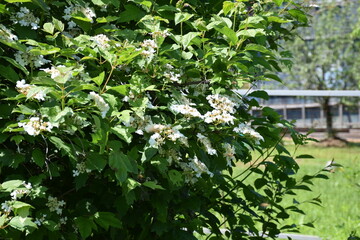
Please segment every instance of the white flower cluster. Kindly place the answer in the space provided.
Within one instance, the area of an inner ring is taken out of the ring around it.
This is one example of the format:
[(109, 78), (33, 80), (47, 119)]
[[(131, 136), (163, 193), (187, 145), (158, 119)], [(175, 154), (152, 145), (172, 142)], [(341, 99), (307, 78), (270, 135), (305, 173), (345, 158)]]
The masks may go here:
[(21, 7), (19, 12), (18, 12), (11, 18), (14, 23), (17, 24), (17, 23), (21, 25), (22, 26), (30, 26), (32, 27), (30, 28), (35, 30), (39, 28), (40, 19), (34, 16), (32, 12), (27, 8), (25, 7)]
[(211, 107), (212, 107), (215, 109), (225, 111), (230, 113), (234, 113), (235, 112), (234, 107), (237, 105), (227, 97), (219, 95), (220, 94), (216, 94), (214, 95), (210, 95), (206, 97)]
[(49, 208), (50, 212), (56, 212), (58, 215), (62, 215), (63, 207), (65, 206), (66, 202), (62, 200), (60, 201), (55, 197), (49, 196), (48, 198), (48, 202), (46, 204), (47, 207)]
[(185, 177), (185, 182), (190, 183), (194, 183), (198, 181), (198, 177), (199, 179), (203, 173), (205, 173), (209, 175), (211, 177), (213, 177), (214, 174), (208, 170), (207, 166), (196, 157), (198, 156), (194, 156), (194, 158), (189, 158), (190, 161), (186, 163), (184, 162), (180, 162), (178, 163), (181, 168), (183, 169)]
[(135, 50), (142, 51), (141, 54), (141, 55), (149, 59), (150, 61), (153, 58), (156, 51), (155, 49), (158, 48), (158, 47), (154, 40), (148, 39), (146, 39), (140, 44), (143, 49), (137, 49)]
[(100, 48), (105, 49), (110, 47), (109, 43), (108, 43), (110, 40), (106, 35), (102, 34), (98, 34), (98, 35), (91, 37), (90, 40), (94, 41), (98, 46)]
[(204, 121), (207, 123), (229, 123), (234, 124), (233, 120), (234, 121), (235, 117), (230, 114), (235, 112), (234, 106), (235, 108), (236, 104), (226, 97), (218, 94), (214, 94), (216, 95), (210, 95), (206, 97), (210, 105), (210, 106), (214, 108), (214, 110), (206, 113), (204, 116)]
[(47, 215), (45, 214), (43, 214), (41, 218), (36, 218), (34, 222), (37, 226), (41, 226), (42, 225), (45, 220), (46, 222), (46, 219)]
[(162, 37), (164, 38), (170, 35), (171, 34), (167, 31), (169, 30), (162, 30), (164, 31), (158, 30), (160, 31), (157, 31), (149, 33), (155, 40), (157, 37)]
[(9, 213), (13, 210), (12, 209), (11, 202), (9, 201), (5, 201), (7, 202), (1, 203), (1, 209), (4, 211), (2, 212)]
[[(35, 85), (33, 85), (27, 84), (25, 80), (23, 78), (21, 81), (17, 81), (16, 85), (17, 91), (25, 95), (27, 95), (29, 91), (32, 87), (35, 87)], [(42, 91), (40, 91), (35, 94), (36, 95), (30, 96), (33, 98), (38, 100), (39, 101), (45, 101), (46, 93)]]
[(171, 127), (170, 125), (154, 124), (150, 124), (145, 127), (145, 131), (149, 133), (155, 133), (150, 137), (149, 142), (150, 146), (159, 146), (163, 144), (166, 139), (176, 142), (178, 140), (183, 144), (187, 146), (188, 146), (188, 144), (187, 137), (182, 134), (177, 128), (178, 127)]
[(91, 99), (95, 101), (95, 104), (97, 107), (101, 112), (101, 114), (102, 118), (106, 118), (105, 117), (110, 108), (108, 104), (106, 103), (102, 97), (94, 92), (90, 92), (89, 96), (90, 98)]
[(226, 159), (227, 163), (227, 166), (231, 167), (232, 165), (232, 161), (235, 161), (236, 160), (235, 155), (235, 150), (234, 146), (233, 146), (228, 143), (224, 143), (223, 146), (224, 151), (223, 155)]
[(20, 127), (23, 127), (24, 129), (29, 135), (34, 136), (39, 135), (42, 131), (46, 131), (51, 132), (51, 130), (53, 127), (53, 125), (49, 122), (45, 122), (41, 119), (38, 117), (31, 117), (28, 122), (22, 122), (18, 123), (19, 128)]
[[(68, 21), (68, 25), (69, 29), (72, 29), (76, 27), (77, 26), (76, 23), (71, 20), (73, 14), (80, 13), (81, 13), (91, 22), (93, 22), (93, 18), (97, 17), (93, 9), (89, 8), (88, 6), (84, 7), (83, 7), (79, 5), (73, 6), (75, 5), (69, 5), (71, 6), (67, 6), (64, 10), (64, 14), (63, 19), (66, 19), (64, 20)], [(72, 21), (69, 21), (70, 20)]]
[(91, 171), (91, 170), (86, 168), (86, 166), (85, 162), (80, 162), (82, 163), (77, 163), (76, 166), (76, 170), (73, 170), (73, 177), (79, 176), (80, 174), (85, 173), (90, 173)]
[(210, 142), (209, 138), (205, 136), (200, 133), (198, 133), (197, 136), (198, 140), (204, 145), (206, 150), (209, 155), (216, 155), (217, 153), (216, 149), (212, 148), (211, 142)]
[(176, 113), (180, 113), (184, 115), (184, 116), (189, 118), (192, 117), (197, 117), (202, 118), (202, 116), (198, 110), (196, 108), (192, 107), (188, 104), (184, 105), (183, 104), (177, 105), (179, 104), (175, 104), (170, 106), (170, 110)]
[(24, 195), (29, 194), (31, 189), (32, 189), (32, 187), (31, 183), (29, 183), (23, 182), (23, 184), (25, 188), (26, 189), (17, 189), (11, 192), (10, 195), (12, 199), (12, 200), (16, 200), (23, 197)]
[(33, 66), (37, 68), (41, 67), (41, 66), (51, 62), (50, 60), (45, 59), (43, 55), (35, 55), (30, 52), (31, 48), (32, 49), (34, 48), (30, 46), (29, 48), (28, 46), (25, 52), (19, 51), (18, 52), (14, 54), (15, 58), (16, 61), (21, 65), (25, 67), (25, 66), (29, 65)]
[(13, 42), (19, 39), (18, 38), (16, 35), (12, 34), (10, 30), (5, 27), (4, 25), (0, 24), (0, 40), (3, 40), (7, 42)]
[(165, 67), (166, 67), (166, 71), (164, 72), (164, 76), (169, 79), (169, 80), (173, 82), (180, 83), (181, 81), (180, 79), (181, 75), (182, 74), (176, 73), (172, 70), (175, 68), (171, 65), (170, 64), (166, 64)]
[(253, 139), (254, 139), (256, 144), (260, 144), (260, 140), (264, 140), (262, 136), (251, 127), (250, 124), (242, 123), (241, 122), (238, 126), (233, 129), (234, 132), (244, 134), (242, 135), (248, 136)]

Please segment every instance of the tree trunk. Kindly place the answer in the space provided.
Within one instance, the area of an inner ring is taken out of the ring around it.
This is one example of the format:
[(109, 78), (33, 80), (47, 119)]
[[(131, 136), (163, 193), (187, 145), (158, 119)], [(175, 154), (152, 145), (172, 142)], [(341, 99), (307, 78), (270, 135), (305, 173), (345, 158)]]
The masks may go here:
[(333, 128), (333, 121), (332, 117), (331, 107), (329, 103), (330, 103), (330, 98), (328, 97), (324, 97), (322, 101), (322, 107), (324, 111), (324, 115), (326, 120), (326, 137), (327, 139), (331, 138), (335, 138), (336, 136), (335, 132)]

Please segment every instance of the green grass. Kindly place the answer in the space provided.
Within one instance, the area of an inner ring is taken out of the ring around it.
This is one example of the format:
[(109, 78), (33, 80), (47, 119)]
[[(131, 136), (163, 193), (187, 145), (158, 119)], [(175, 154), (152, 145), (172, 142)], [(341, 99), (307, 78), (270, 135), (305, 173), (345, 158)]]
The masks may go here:
[[(299, 191), (295, 197), (297, 201), (302, 202), (319, 196), (322, 201), (322, 207), (317, 206), (309, 203), (303, 203), (299, 206), (306, 212), (306, 216), (298, 214), (292, 216), (290, 220), (298, 225), (309, 222), (314, 222), (315, 228), (301, 227), (300, 230), (301, 234), (321, 236), (324, 240), (346, 240), (352, 231), (357, 230), (358, 235), (360, 235), (360, 146), (355, 145), (343, 148), (329, 147), (318, 147), (311, 145), (300, 146), (295, 155), (306, 154), (314, 155), (314, 159), (305, 159), (298, 162), (300, 166), (299, 175), (309, 174), (313, 174), (325, 167), (328, 161), (334, 159), (334, 162), (341, 164), (344, 168), (338, 168), (332, 173), (328, 174), (330, 180), (323, 180), (321, 179), (315, 180), (312, 192), (304, 191)], [(290, 152), (294, 152), (295, 147), (289, 144), (287, 148)], [(286, 201), (292, 201), (292, 198)]]

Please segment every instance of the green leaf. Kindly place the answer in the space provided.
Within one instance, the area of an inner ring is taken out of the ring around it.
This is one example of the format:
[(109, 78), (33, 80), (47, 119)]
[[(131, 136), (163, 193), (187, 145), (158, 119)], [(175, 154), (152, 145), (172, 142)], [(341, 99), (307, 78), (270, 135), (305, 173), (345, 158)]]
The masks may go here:
[(19, 76), (13, 68), (9, 66), (0, 65), (0, 75), (6, 79), (10, 80), (10, 81), (15, 83), (15, 82), (19, 80)]
[(11, 191), (15, 189), (21, 187), (19, 186), (23, 186), (23, 181), (21, 180), (9, 180), (11, 181), (7, 181), (1, 184), (1, 187), (7, 191)]
[(284, 0), (273, 0), (273, 1), (277, 6), (281, 6)]
[(12, 137), (11, 137), (10, 141), (13, 141), (17, 144), (15, 145), (19, 145), (25, 138), (21, 135), (16, 135)]
[(14, 213), (19, 216), (26, 218), (28, 215), (29, 217), (30, 208), (34, 208), (32, 206), (26, 203), (18, 201), (15, 201), (12, 206), (14, 209)]
[(107, 163), (107, 162), (103, 156), (97, 153), (89, 153), (87, 156), (87, 163), (88, 167), (92, 170), (102, 171), (105, 167)]
[(47, 11), (49, 10), (49, 6), (42, 0), (32, 0), (33, 3), (40, 7), (43, 11)]
[(88, 238), (91, 235), (93, 227), (94, 229), (98, 229), (97, 228), (95, 224), (91, 219), (84, 217), (76, 217), (74, 220), (75, 223), (79, 230), (81, 237), (84, 239)]
[(99, 76), (98, 76), (94, 78), (91, 79), (99, 86), (103, 83), (105, 77), (105, 73), (104, 71), (100, 73)]
[(142, 185), (152, 189), (155, 190), (155, 189), (166, 190), (161, 186), (152, 181), (146, 181), (148, 182), (144, 182)]
[(265, 33), (264, 29), (245, 29), (247, 30), (243, 30), (237, 33), (237, 36), (255, 37), (255, 36), (260, 35), (265, 35)]
[(3, 227), (7, 220), (7, 216), (5, 215), (1, 215), (0, 218), (0, 227)]
[(115, 134), (121, 139), (128, 143), (131, 143), (133, 137), (129, 128), (121, 125), (117, 125), (117, 126), (111, 128), (111, 132)]
[(181, 13), (176, 13), (175, 16), (174, 21), (175, 25), (180, 24), (178, 23), (184, 22), (188, 20), (194, 16), (195, 15), (184, 12), (179, 12)]
[(235, 4), (234, 3), (229, 1), (225, 1), (224, 3), (223, 1), (223, 8), (222, 8), (224, 15), (228, 15), (229, 12), (234, 9)]
[(27, 75), (29, 75), (29, 71), (23, 66), (18, 63), (13, 59), (8, 57), (2, 56), (1, 58), (5, 59), (7, 61), (17, 68), (21, 70)]
[(292, 10), (288, 10), (288, 13), (292, 16), (298, 21), (306, 24), (308, 21), (306, 14), (302, 11), (298, 9), (290, 9)]
[(55, 27), (54, 26), (52, 23), (45, 23), (43, 26), (43, 30), (48, 33), (52, 35), (54, 32)]
[(170, 170), (168, 173), (169, 178), (172, 183), (177, 186), (181, 186), (183, 182), (183, 179), (182, 175), (179, 171), (175, 170)]
[(281, 83), (282, 83), (282, 80), (275, 74), (264, 74), (264, 77), (272, 79)]
[(271, 55), (272, 55), (272, 52), (269, 50), (264, 46), (256, 44), (248, 44), (247, 46), (246, 44), (245, 50), (250, 51), (256, 51), (264, 53)]
[(64, 31), (64, 27), (65, 27), (63, 23), (59, 20), (53, 17), (52, 20), (54, 26), (57, 30), (61, 32)]
[(145, 16), (145, 12), (136, 6), (131, 4), (126, 4), (125, 6), (124, 4), (125, 10), (119, 14), (119, 18), (118, 22), (121, 23), (123, 22), (138, 21), (143, 17)]
[(186, 48), (187, 48), (192, 40), (196, 37), (199, 36), (200, 33), (196, 32), (190, 32), (185, 35), (181, 37), (181, 43), (185, 49)]
[(66, 153), (66, 155), (73, 159), (77, 159), (76, 158), (73, 154), (71, 147), (60, 139), (60, 138), (54, 136), (50, 136), (49, 138), (50, 142), (51, 142), (59, 149)]
[(248, 96), (254, 97), (257, 98), (261, 98), (267, 100), (269, 100), (269, 96), (267, 92), (266, 91), (258, 90), (256, 91), (251, 92)]
[(220, 27), (216, 26), (213, 28), (219, 32), (225, 35), (227, 39), (230, 43), (235, 44), (233, 45), (237, 44), (238, 40), (238, 37), (234, 30), (233, 30), (226, 26), (222, 26)]
[(31, 218), (27, 217), (26, 217), (17, 216), (13, 217), (9, 223), (9, 227), (10, 226), (18, 230), (23, 231), (27, 230), (27, 231), (31, 232), (37, 229), (37, 225), (33, 222), (32, 223)]
[(109, 167), (115, 171), (115, 175), (118, 180), (120, 183), (124, 182), (127, 178), (127, 173), (128, 171), (126, 161), (129, 161), (126, 155), (119, 151), (112, 151), (109, 156)]
[(32, 155), (32, 159), (39, 167), (43, 167), (45, 163), (45, 157), (44, 153), (39, 149), (37, 148), (33, 150)]
[(94, 214), (94, 218), (95, 222), (107, 231), (108, 231), (110, 225), (111, 226), (117, 228), (121, 228), (122, 224), (120, 220), (116, 217), (114, 213), (108, 212), (98, 212)]

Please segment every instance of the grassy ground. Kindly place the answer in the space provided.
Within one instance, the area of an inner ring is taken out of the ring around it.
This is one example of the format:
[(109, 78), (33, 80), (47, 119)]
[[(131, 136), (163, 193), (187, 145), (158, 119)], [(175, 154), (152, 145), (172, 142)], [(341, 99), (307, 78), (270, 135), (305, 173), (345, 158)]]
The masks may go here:
[[(317, 180), (312, 188), (314, 192), (301, 191), (295, 199), (300, 202), (316, 197), (320, 195), (322, 202), (322, 207), (306, 203), (302, 204), (302, 209), (306, 212), (306, 216), (300, 215), (293, 216), (291, 220), (299, 225), (309, 222), (314, 222), (315, 228), (302, 227), (300, 230), (302, 234), (321, 236), (325, 240), (346, 240), (352, 231), (357, 230), (358, 236), (360, 235), (360, 145), (354, 145), (342, 148), (328, 147), (318, 147), (309, 145), (307, 146), (301, 146), (297, 151), (296, 155), (305, 154), (314, 155), (314, 159), (300, 160), (300, 175), (307, 174), (312, 174), (325, 167), (327, 162), (333, 159), (337, 163), (343, 165), (343, 168), (335, 169), (334, 173), (329, 174), (330, 180)], [(295, 150), (294, 146), (288, 144), (287, 148), (292, 152)]]

